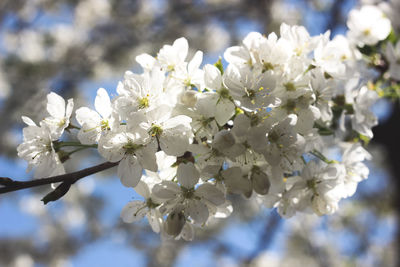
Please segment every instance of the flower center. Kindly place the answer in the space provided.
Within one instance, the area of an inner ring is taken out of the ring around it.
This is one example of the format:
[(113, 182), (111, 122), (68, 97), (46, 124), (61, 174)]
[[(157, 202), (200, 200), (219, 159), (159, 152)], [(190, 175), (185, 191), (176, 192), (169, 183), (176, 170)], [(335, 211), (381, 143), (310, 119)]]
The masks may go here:
[(148, 96), (150, 95), (145, 96), (147, 97), (141, 98), (140, 98), (138, 102), (139, 102), (139, 109), (141, 109), (149, 107), (149, 101)]
[(163, 131), (161, 127), (162, 126), (156, 125), (152, 125), (152, 126), (149, 132), (151, 135), (152, 136), (154, 137), (155, 136), (159, 137), (162, 133)]
[(126, 154), (134, 154), (136, 150), (140, 148), (143, 145), (136, 144), (132, 142), (134, 141), (130, 140), (129, 139), (128, 143), (123, 146), (124, 150), (125, 148)]

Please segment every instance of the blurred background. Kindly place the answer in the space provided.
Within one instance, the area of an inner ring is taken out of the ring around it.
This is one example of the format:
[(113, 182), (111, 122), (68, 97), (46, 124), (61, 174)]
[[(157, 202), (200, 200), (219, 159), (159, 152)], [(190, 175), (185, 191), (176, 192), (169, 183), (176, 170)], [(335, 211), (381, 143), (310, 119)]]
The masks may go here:
[[(284, 220), (274, 211), (265, 209), (259, 210), (256, 204), (239, 196), (231, 198), (235, 210), (231, 217), (214, 223), (204, 231), (197, 231), (194, 242), (174, 241), (161, 241), (159, 235), (152, 232), (146, 221), (134, 224), (123, 224), (119, 216), (122, 207), (129, 201), (138, 198), (132, 189), (123, 187), (113, 170), (82, 179), (59, 201), (44, 206), (40, 200), (51, 188), (45, 187), (0, 195), (0, 266), (192, 266), (400, 266), (400, 217), (399, 104), (381, 99), (374, 108), (380, 119), (380, 125), (374, 129), (375, 137), (368, 148), (375, 158), (369, 165), (371, 173), (368, 180), (361, 183), (355, 196), (340, 203), (339, 211), (331, 216), (296, 215), (293, 219)], [(45, 117), (45, 96), (51, 90), (67, 98), (74, 97), (75, 107), (92, 106), (98, 88), (103, 87), (112, 95), (125, 70), (140, 71), (134, 59), (139, 54), (145, 52), (155, 55), (163, 44), (171, 44), (175, 39), (183, 36), (187, 38), (193, 53), (197, 50), (205, 51), (204, 63), (214, 63), (227, 47), (238, 44), (251, 30), (267, 34), (273, 31), (278, 32), (280, 23), (303, 24), (313, 36), (331, 29), (331, 36), (345, 33), (347, 13), (354, 7), (366, 3), (379, 4), (392, 19), (395, 29), (399, 32), (400, 1), (312, 0), (114, 0), (0, 0), (0, 175), (19, 180), (30, 180), (32, 174), (24, 172), (28, 164), (16, 157), (16, 146), (22, 142), (22, 115), (29, 115), (35, 122)], [(66, 164), (67, 173), (104, 161), (91, 151), (74, 154)]]

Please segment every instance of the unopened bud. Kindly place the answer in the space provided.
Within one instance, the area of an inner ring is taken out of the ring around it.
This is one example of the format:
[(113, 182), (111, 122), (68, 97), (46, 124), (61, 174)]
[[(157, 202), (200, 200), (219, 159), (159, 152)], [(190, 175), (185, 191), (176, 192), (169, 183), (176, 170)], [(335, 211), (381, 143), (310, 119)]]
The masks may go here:
[(252, 186), (254, 191), (259, 194), (262, 195), (264, 195), (268, 193), (270, 186), (270, 182), (268, 177), (267, 174), (257, 167), (255, 166), (252, 171), (251, 176)]
[(166, 233), (172, 236), (176, 236), (180, 234), (185, 224), (186, 220), (184, 215), (182, 211), (179, 212), (173, 211), (168, 216), (165, 223), (165, 229)]
[(181, 103), (189, 107), (194, 107), (196, 105), (197, 99), (196, 95), (196, 91), (190, 90), (189, 91), (185, 91), (181, 96), (180, 99)]

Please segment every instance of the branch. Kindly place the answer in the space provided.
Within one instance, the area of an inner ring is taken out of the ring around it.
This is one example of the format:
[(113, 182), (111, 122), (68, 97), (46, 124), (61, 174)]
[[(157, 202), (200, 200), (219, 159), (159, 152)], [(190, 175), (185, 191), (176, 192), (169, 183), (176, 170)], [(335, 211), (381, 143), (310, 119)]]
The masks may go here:
[(273, 239), (278, 231), (279, 225), (280, 227), (281, 217), (275, 212), (271, 212), (269, 217), (265, 225), (262, 233), (260, 233), (260, 237), (258, 241), (258, 243), (254, 251), (250, 253), (250, 255), (244, 260), (243, 264), (244, 266), (248, 266), (264, 251), (270, 246), (273, 241)]
[(48, 185), (54, 183), (62, 182), (66, 182), (71, 185), (80, 179), (93, 174), (116, 166), (120, 162), (106, 162), (101, 164), (78, 171), (66, 174), (60, 175), (55, 176), (47, 178), (40, 178), (35, 180), (29, 181), (15, 181), (9, 178), (5, 177), (0, 177), (0, 189), (0, 194), (2, 194), (15, 191), (44, 185)]

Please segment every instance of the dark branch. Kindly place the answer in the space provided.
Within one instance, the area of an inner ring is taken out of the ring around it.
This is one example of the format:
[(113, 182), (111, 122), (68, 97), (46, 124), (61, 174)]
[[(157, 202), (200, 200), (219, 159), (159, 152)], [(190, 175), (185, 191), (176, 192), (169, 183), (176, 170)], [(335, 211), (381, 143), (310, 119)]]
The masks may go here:
[(66, 182), (70, 184), (74, 183), (80, 179), (93, 174), (110, 168), (118, 165), (118, 162), (106, 162), (101, 164), (78, 171), (66, 174), (60, 175), (55, 176), (47, 178), (41, 178), (30, 181), (15, 181), (9, 178), (5, 177), (0, 177), (0, 190), (0, 194), (2, 194), (19, 190), (29, 188), (61, 182)]

